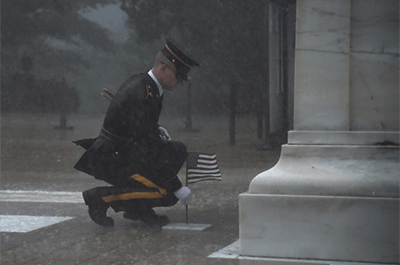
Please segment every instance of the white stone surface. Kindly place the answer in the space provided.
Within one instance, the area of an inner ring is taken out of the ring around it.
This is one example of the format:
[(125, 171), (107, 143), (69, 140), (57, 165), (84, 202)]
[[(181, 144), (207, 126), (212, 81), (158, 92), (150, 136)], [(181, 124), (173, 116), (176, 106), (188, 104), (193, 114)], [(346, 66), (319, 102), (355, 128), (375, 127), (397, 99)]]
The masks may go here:
[(336, 1), (326, 0), (303, 0), (301, 1), (297, 1), (297, 16), (303, 18), (297, 20), (296, 27), (296, 50), (303, 50), (316, 51), (330, 53), (349, 53), (350, 21), (350, 1), (343, 1), (339, 6)]
[(294, 130), (337, 130), (341, 131), (349, 129), (349, 108), (349, 81), (349, 55), (342, 53), (330, 53), (306, 50), (296, 50), (295, 67), (295, 90), (294, 94), (295, 98), (294, 107)]
[(72, 219), (74, 217), (66, 217), (44, 216), (36, 216), (14, 215), (0, 215), (0, 232), (23, 233), (29, 232), (34, 230), (48, 226), (68, 220)]
[(351, 130), (380, 130), (382, 131), (399, 130), (399, 6), (398, 1), (394, 0), (383, 1), (373, 0), (357, 0), (352, 1), (351, 40), (351, 58), (350, 63), (351, 89), (350, 100), (351, 110), (350, 114), (351, 118)]
[(398, 146), (379, 146), (386, 141), (399, 143), (399, 4), (396, 0), (379, 1), (373, 0), (343, 0), (339, 1), (319, 0), (297, 0), (294, 106), (294, 131), (289, 133), (289, 144), (283, 146), (279, 162), (271, 169), (258, 175), (251, 181), (248, 192), (239, 196), (240, 220), (240, 257), (245, 256), (387, 263), (399, 264), (399, 196), (400, 170)]
[(282, 194), (291, 195), (346, 196), (384, 197), (399, 198), (399, 183), (400, 179), (399, 148), (397, 147), (360, 146), (324, 145), (283, 145), (280, 160), (272, 169), (261, 173), (252, 180), (249, 187), (249, 193), (256, 194)]
[(322, 0), (324, 1), (306, 0), (297, 2), (297, 16), (303, 18), (297, 20), (296, 27), (295, 81), (294, 102), (294, 130), (349, 130), (349, 87), (350, 83), (349, 72), (349, 59), (350, 3), (339, 5), (333, 1)]
[(223, 248), (218, 251), (213, 253), (208, 256), (210, 258), (215, 258), (234, 259), (239, 258), (239, 241), (235, 241), (235, 242)]
[(207, 224), (191, 223), (185, 224), (187, 223), (181, 223), (177, 222), (179, 223), (170, 223), (162, 227), (163, 230), (176, 230), (193, 231), (202, 232), (207, 230), (211, 228), (212, 226), (211, 224)]
[(240, 255), (247, 256), (277, 257), (286, 258), (368, 262), (399, 263), (399, 199), (389, 198), (344, 197), (326, 196), (303, 196), (256, 194), (242, 193), (239, 198), (240, 202), (240, 210), (239, 215), (240, 223), (247, 223), (240, 226)]
[(75, 192), (53, 191), (38, 191), (16, 190), (0, 190), (0, 201), (23, 202), (40, 202), (63, 203), (84, 203), (83, 198), (81, 192)]
[[(225, 259), (236, 259), (254, 261), (256, 262), (253, 264), (275, 264), (280, 265), (278, 264), (286, 265), (293, 264), (306, 265), (310, 264), (315, 265), (321, 264), (322, 265), (367, 265), (388, 265), (383, 263), (372, 263), (358, 262), (348, 261), (350, 262), (342, 261), (327, 260), (299, 259), (277, 258), (260, 257), (248, 256), (239, 255), (240, 239), (231, 244), (209, 255), (208, 258)], [(252, 264), (254, 263), (249, 263), (243, 262), (243, 264)]]
[(388, 131), (384, 132), (380, 131), (288, 131), (288, 142), (292, 145), (376, 145), (388, 143), (390, 142), (395, 144), (399, 144), (400, 134), (398, 131)]
[[(399, 54), (377, 53), (355, 53), (353, 52), (351, 56), (351, 75), (350, 112), (350, 129), (360, 131), (399, 131)], [(399, 39), (397, 34), (395, 39)]]
[(295, 91), (294, 126), (295, 130), (379, 130), (384, 131), (399, 130), (399, 14), (398, 0), (380, 1), (372, 0), (342, 1), (341, 2), (324, 0), (305, 0), (298, 2), (298, 17), (303, 18), (297, 20), (295, 71)]
[(377, 53), (380, 54), (384, 53), (389, 54), (398, 54), (399, 50), (398, 39), (399, 41), (399, 7), (398, 0), (351, 0), (351, 50), (355, 52)]

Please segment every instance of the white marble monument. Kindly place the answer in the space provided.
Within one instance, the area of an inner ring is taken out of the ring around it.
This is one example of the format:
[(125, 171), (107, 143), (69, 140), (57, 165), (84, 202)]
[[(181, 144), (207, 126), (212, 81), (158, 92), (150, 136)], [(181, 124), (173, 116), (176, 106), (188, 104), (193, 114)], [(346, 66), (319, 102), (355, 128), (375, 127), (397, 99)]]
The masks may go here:
[(256, 176), (250, 184), (248, 192), (239, 195), (239, 235), (240, 255), (244, 256), (386, 263), (399, 264), (399, 183), (400, 179), (399, 148), (399, 0), (297, 0), (294, 103), (294, 130), (289, 132), (287, 144), (283, 146), (279, 162), (271, 169)]

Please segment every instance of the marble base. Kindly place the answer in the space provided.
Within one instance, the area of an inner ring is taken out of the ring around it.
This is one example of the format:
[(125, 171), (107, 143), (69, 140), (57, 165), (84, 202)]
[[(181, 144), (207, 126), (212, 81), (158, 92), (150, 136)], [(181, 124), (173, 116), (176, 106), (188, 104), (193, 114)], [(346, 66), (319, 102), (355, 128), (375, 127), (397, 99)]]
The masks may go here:
[(345, 145), (290, 145), (282, 145), (280, 159), (273, 168), (258, 175), (250, 182), (249, 192), (253, 194), (304, 195), (374, 197), (384, 197), (399, 198), (399, 183), (400, 179), (399, 146)]
[(399, 263), (399, 200), (392, 198), (340, 197), (322, 196), (265, 195), (244, 193), (239, 196), (240, 208), (240, 255), (247, 256), (258, 256), (276, 258), (285, 258), (348, 261), (386, 263)]
[(399, 144), (399, 132), (395, 131), (382, 132), (380, 131), (288, 131), (288, 141), (293, 145), (297, 144), (326, 145), (382, 145)]
[(348, 261), (384, 263), (399, 263), (399, 148), (395, 146), (319, 145), (283, 145), (279, 162), (271, 169), (256, 176), (250, 184), (249, 191), (239, 196), (239, 229), (240, 255), (264, 257)]

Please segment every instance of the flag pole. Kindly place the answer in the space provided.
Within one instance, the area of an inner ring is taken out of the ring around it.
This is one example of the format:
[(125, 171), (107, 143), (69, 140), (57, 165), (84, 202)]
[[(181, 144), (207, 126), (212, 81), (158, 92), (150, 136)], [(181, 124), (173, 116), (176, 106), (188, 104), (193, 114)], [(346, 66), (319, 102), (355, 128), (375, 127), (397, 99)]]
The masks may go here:
[[(188, 186), (188, 163), (186, 160), (186, 186)], [(188, 225), (188, 204), (186, 204), (186, 225)]]

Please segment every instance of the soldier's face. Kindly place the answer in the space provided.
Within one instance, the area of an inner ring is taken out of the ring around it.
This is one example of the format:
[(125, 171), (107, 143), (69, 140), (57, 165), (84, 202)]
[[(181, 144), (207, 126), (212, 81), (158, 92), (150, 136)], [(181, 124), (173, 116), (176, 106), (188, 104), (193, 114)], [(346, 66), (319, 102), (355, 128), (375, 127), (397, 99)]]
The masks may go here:
[(174, 70), (168, 67), (164, 70), (166, 70), (166, 73), (164, 83), (163, 85), (165, 89), (173, 91), (171, 90), (174, 90), (177, 86), (177, 85), (181, 83), (182, 81), (178, 76)]

